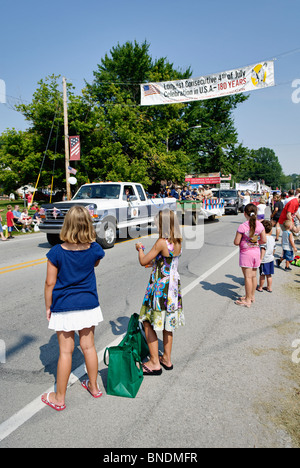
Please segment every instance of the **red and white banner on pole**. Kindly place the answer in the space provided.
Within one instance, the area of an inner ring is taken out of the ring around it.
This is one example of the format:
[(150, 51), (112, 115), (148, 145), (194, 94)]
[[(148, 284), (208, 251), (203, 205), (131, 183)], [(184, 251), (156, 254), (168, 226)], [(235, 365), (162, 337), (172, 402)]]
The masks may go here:
[(73, 161), (80, 160), (80, 136), (71, 136), (70, 138), (69, 136), (70, 148), (70, 161)]
[(210, 99), (261, 89), (275, 85), (274, 72), (274, 61), (266, 61), (258, 64), (206, 76), (175, 81), (149, 83), (140, 85), (141, 93), (141, 106), (181, 103)]

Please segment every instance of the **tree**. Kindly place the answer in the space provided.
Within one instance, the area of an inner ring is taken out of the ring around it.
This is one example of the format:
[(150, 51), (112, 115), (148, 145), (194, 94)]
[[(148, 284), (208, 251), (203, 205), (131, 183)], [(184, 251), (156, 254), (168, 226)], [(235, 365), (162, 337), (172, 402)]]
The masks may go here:
[(263, 179), (267, 185), (274, 187), (276, 186), (280, 186), (282, 175), (283, 177), (283, 171), (280, 163), (275, 153), (272, 149), (262, 147), (257, 150), (252, 150), (253, 164), (254, 165), (252, 175), (252, 179), (259, 180)]
[(26, 132), (17, 131), (13, 129), (3, 133), (0, 138), (0, 163), (1, 167), (0, 176), (0, 183), (6, 193), (12, 192), (18, 187), (30, 182), (35, 183), (35, 174), (39, 173), (41, 154), (36, 152), (37, 141), (38, 137), (36, 135)]
[(191, 127), (201, 124), (201, 129), (189, 132), (186, 137), (184, 143), (184, 147), (190, 158), (190, 172), (199, 173), (216, 172), (229, 173), (233, 173), (235, 169), (235, 162), (232, 158), (234, 148), (238, 143), (238, 135), (234, 125), (233, 112), (237, 105), (248, 99), (248, 96), (237, 94), (237, 95), (204, 101), (194, 102), (188, 105), (185, 114), (185, 118)]
[[(105, 132), (111, 135), (111, 141), (107, 140), (105, 149), (97, 149), (92, 153), (97, 153), (100, 177), (107, 176), (112, 179), (124, 178), (127, 173), (131, 179), (142, 183), (147, 187), (152, 184), (163, 179), (183, 180), (187, 170), (188, 158), (185, 152), (174, 146), (173, 140), (187, 129), (187, 124), (183, 119), (185, 105), (164, 106), (159, 108), (143, 108), (139, 107), (140, 97), (140, 90), (139, 83), (150, 81), (174, 80), (190, 77), (190, 68), (183, 72), (174, 69), (173, 65), (163, 58), (153, 61), (149, 53), (149, 45), (146, 41), (140, 45), (136, 42), (128, 42), (122, 46), (118, 45), (111, 50), (111, 56), (106, 55), (94, 73), (94, 82), (86, 87), (90, 99), (94, 104), (94, 108), (103, 108), (105, 117)], [(122, 164), (116, 164), (116, 157), (122, 160)], [(113, 154), (117, 147), (118, 154)], [(105, 158), (105, 164), (101, 161)]]
[[(31, 124), (29, 130), (23, 134), (34, 136), (36, 158), (39, 163), (35, 168), (28, 164), (28, 154), (23, 154), (24, 165), (31, 168), (31, 178), (37, 179), (39, 172), (37, 168), (41, 166), (45, 154), (45, 159), (42, 168), (41, 185), (45, 186), (50, 184), (55, 160), (55, 188), (64, 188), (66, 183), (65, 164), (64, 131), (63, 99), (61, 87), (61, 76), (51, 75), (44, 80), (40, 80), (36, 91), (30, 104), (22, 104), (16, 107)], [(103, 139), (97, 130), (104, 125), (104, 114), (102, 109), (93, 109), (83, 92), (82, 96), (75, 96), (73, 84), (67, 83), (69, 135), (79, 134), (81, 138), (81, 148), (82, 160), (75, 163), (78, 170), (78, 180), (80, 184), (87, 182), (90, 177), (94, 177), (94, 160), (90, 161), (88, 156), (95, 145), (101, 145)]]

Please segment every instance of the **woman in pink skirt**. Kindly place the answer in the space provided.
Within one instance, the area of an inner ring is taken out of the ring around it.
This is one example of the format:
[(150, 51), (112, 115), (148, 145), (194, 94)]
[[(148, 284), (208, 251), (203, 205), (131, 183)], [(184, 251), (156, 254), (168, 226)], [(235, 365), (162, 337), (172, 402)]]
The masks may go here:
[(237, 305), (246, 307), (250, 307), (252, 302), (255, 302), (255, 293), (257, 286), (257, 270), (261, 263), (261, 258), (260, 245), (265, 244), (267, 240), (264, 227), (257, 219), (257, 207), (253, 204), (248, 204), (245, 208), (244, 214), (246, 221), (239, 226), (234, 242), (235, 245), (240, 247), (240, 262), (239, 264), (242, 269), (245, 280), (245, 289), (246, 293), (245, 296), (236, 301)]

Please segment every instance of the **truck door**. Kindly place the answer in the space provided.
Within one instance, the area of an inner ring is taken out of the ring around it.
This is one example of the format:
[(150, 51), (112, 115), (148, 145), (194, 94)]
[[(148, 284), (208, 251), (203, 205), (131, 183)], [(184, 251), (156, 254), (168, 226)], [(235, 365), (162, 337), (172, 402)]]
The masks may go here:
[(125, 184), (123, 191), (123, 203), (127, 203), (127, 221), (133, 225), (141, 224), (139, 223), (148, 217), (147, 200), (143, 190), (142, 186), (138, 185), (139, 189), (137, 189), (135, 185)]
[(122, 206), (124, 207), (120, 211), (120, 217), (121, 225), (125, 223), (125, 227), (129, 223), (135, 224), (134, 222), (139, 216), (138, 198), (133, 185), (129, 184), (124, 184), (122, 193), (121, 194)]
[(137, 205), (139, 209), (140, 213), (140, 217), (143, 221), (147, 222), (150, 215), (149, 210), (150, 205), (143, 188), (141, 184), (136, 184), (135, 187), (138, 197), (137, 201)]

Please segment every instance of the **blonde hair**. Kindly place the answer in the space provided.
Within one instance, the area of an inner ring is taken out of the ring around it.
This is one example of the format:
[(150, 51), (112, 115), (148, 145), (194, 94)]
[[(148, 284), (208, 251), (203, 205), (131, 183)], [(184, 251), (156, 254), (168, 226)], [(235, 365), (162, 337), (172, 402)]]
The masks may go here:
[(181, 244), (182, 241), (182, 237), (179, 224), (178, 219), (175, 213), (170, 210), (166, 209), (159, 212), (156, 218), (156, 223), (159, 229), (159, 238), (168, 239), (171, 244)]
[(288, 230), (293, 224), (294, 223), (290, 220), (285, 220), (287, 221), (284, 221), (283, 226), (286, 227), (284, 228)]
[(80, 244), (91, 243), (96, 241), (96, 235), (95, 230), (92, 223), (92, 219), (90, 214), (88, 210), (84, 207), (79, 205), (75, 205), (68, 212), (65, 217), (64, 223), (60, 234), (60, 238), (63, 242), (67, 242), (71, 244)]

